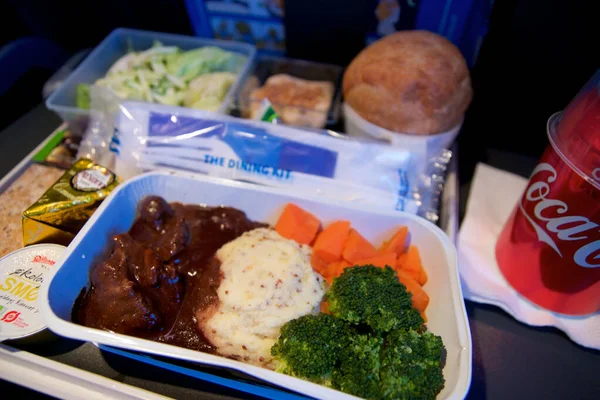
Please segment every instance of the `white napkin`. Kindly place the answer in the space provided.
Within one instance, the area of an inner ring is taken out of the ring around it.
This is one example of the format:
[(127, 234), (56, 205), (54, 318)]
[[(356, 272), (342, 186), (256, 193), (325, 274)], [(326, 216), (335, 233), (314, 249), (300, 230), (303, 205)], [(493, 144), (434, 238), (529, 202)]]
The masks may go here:
[(477, 164), (468, 202), (466, 214), (459, 233), (458, 242), (459, 265), (464, 297), (469, 300), (498, 306), (521, 322), (534, 326), (552, 326), (562, 330), (576, 343), (591, 348), (600, 349), (600, 313), (582, 317), (571, 317), (550, 312), (530, 302), (515, 291), (507, 282), (500, 271), (495, 258), (495, 243), (504, 225), (526, 186), (528, 180), (507, 172), (482, 164)]

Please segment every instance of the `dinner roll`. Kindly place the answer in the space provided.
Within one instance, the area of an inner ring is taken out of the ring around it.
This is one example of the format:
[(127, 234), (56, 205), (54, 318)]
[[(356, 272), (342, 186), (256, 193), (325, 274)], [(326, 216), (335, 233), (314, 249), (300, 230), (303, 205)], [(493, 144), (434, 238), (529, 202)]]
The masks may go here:
[(456, 47), (444, 37), (428, 31), (401, 31), (380, 39), (359, 53), (346, 70), (343, 80), (343, 92), (346, 103), (363, 118), (376, 125), (395, 132), (426, 135), (444, 132), (456, 126), (461, 120), (472, 98), (472, 91), (469, 71), (464, 58)]

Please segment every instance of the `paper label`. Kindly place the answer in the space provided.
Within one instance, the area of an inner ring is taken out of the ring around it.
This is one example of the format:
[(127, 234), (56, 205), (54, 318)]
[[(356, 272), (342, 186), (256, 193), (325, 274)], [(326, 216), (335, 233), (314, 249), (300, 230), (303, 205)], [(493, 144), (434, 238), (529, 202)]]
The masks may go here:
[(39, 314), (38, 299), (40, 287), (47, 282), (47, 276), (64, 250), (64, 246), (43, 244), (24, 248), (8, 255), (0, 260), (0, 339), (18, 338), (32, 334), (44, 328), (44, 324)]

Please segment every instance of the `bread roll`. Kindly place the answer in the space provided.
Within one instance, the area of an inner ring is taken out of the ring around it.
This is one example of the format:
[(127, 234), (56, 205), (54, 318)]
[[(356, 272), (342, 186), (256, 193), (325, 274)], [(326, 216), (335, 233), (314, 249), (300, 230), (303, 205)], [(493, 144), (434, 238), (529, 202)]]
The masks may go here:
[(461, 53), (450, 41), (439, 35), (426, 31), (401, 31), (382, 38), (365, 49), (351, 62), (344, 75), (343, 82), (343, 92), (346, 103), (363, 118), (376, 125), (395, 132), (426, 135), (444, 132), (456, 126), (461, 120), (472, 98), (472, 90), (468, 67)]

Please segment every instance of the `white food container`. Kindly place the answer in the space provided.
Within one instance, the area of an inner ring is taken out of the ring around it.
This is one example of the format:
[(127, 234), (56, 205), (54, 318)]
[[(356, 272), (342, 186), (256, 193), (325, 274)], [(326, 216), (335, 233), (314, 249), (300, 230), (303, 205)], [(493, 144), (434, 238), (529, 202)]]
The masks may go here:
[(0, 342), (4, 340), (15, 340), (27, 338), (34, 341), (50, 335), (42, 335), (45, 326), (39, 310), (39, 295), (40, 287), (48, 284), (47, 276), (63, 253), (66, 247), (56, 244), (40, 244), (22, 248), (0, 258)]
[(82, 288), (88, 285), (90, 269), (96, 260), (105, 254), (113, 235), (128, 231), (136, 217), (138, 202), (148, 195), (160, 195), (170, 202), (197, 203), (213, 206), (224, 205), (244, 210), (250, 219), (274, 224), (286, 203), (293, 202), (318, 216), (324, 224), (340, 219), (351, 220), (352, 226), (377, 245), (390, 236), (399, 225), (408, 225), (414, 243), (419, 247), (425, 269), (430, 277), (425, 289), (431, 300), (427, 312), (429, 329), (442, 337), (447, 350), (447, 358), (444, 374), (446, 384), (438, 399), (459, 399), (465, 396), (470, 385), (472, 352), (470, 334), (459, 282), (456, 249), (443, 231), (420, 217), (398, 212), (368, 211), (353, 203), (335, 202), (314, 197), (285, 194), (285, 190), (203, 176), (180, 173), (159, 173), (155, 172), (138, 176), (121, 185), (107, 198), (72, 242), (63, 256), (61, 265), (54, 269), (50, 283), (42, 288), (40, 298), (42, 315), (49, 328), (56, 333), (66, 337), (210, 365), (230, 368), (315, 398), (330, 399), (354, 398), (335, 390), (266, 369), (221, 357), (174, 346), (82, 326), (71, 322), (71, 310)]
[(462, 126), (462, 119), (459, 124), (448, 131), (433, 135), (419, 135), (395, 132), (378, 126), (370, 122), (363, 118), (346, 103), (343, 103), (343, 109), (346, 133), (350, 136), (365, 137), (386, 141), (392, 145), (408, 150), (422, 160), (426, 160), (439, 155), (443, 149), (449, 149), (459, 132)]

